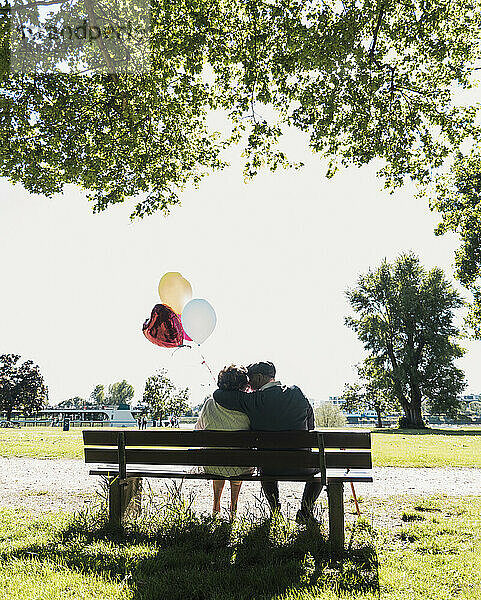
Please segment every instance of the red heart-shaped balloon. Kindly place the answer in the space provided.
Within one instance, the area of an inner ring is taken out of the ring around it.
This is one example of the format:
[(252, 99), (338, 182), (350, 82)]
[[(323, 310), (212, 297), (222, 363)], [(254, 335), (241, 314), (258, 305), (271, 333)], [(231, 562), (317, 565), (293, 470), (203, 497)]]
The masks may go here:
[(180, 322), (183, 330), (183, 336), (184, 340), (189, 341), (193, 341), (191, 337), (186, 333), (184, 327), (183, 329), (181, 314), (177, 314), (177, 316)]
[(147, 339), (158, 346), (170, 348), (181, 346), (183, 342), (184, 336), (183, 328), (179, 318), (171, 308), (163, 304), (156, 304), (152, 310), (150, 319), (146, 320), (142, 327), (143, 333)]

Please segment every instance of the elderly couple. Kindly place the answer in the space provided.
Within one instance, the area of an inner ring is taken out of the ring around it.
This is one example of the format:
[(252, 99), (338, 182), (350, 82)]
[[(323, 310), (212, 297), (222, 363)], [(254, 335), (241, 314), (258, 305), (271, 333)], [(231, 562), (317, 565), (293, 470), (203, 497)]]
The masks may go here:
[[(247, 368), (233, 365), (224, 368), (218, 375), (218, 389), (205, 401), (197, 422), (195, 428), (211, 430), (244, 430), (265, 431), (314, 430), (314, 416), (312, 406), (302, 392), (297, 386), (287, 387), (275, 379), (276, 373), (274, 365), (269, 361), (250, 364)], [(305, 523), (313, 519), (313, 506), (321, 491), (322, 486), (320, 482), (306, 482), (300, 508), (295, 519), (299, 523)], [(205, 466), (203, 472), (228, 478), (251, 474), (255, 468), (237, 467)], [(278, 481), (262, 481), (262, 488), (272, 512), (280, 510)], [(231, 519), (235, 514), (242, 481), (230, 479), (231, 491), (231, 503), (230, 507)], [(213, 480), (214, 501), (213, 506), (213, 515), (220, 513), (220, 500), (225, 480)], [(262, 470), (262, 474), (271, 476), (292, 475), (280, 466), (279, 469)], [(298, 469), (295, 474), (307, 474), (316, 473), (315, 469)]]

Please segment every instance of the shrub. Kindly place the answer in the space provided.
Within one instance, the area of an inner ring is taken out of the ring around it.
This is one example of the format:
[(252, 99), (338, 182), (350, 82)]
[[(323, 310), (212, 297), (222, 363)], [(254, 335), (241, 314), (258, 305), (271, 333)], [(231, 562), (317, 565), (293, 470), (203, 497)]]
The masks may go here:
[(338, 406), (326, 401), (319, 407), (314, 410), (316, 426), (319, 427), (325, 428), (334, 427), (344, 427), (346, 424), (346, 417), (342, 413)]

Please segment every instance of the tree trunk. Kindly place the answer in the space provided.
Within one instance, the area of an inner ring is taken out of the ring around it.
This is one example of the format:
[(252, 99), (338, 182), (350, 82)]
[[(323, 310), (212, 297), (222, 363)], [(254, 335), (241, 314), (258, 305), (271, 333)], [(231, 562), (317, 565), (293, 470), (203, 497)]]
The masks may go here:
[(15, 403), (15, 397), (13, 392), (11, 388), (7, 392), (5, 399), (4, 408), (6, 415), (6, 420), (9, 421), (11, 420), (11, 416)]
[(422, 417), (421, 406), (420, 402), (416, 403), (412, 402), (403, 404), (403, 409), (405, 416), (405, 423), (403, 424), (403, 428), (421, 429), (426, 427)]
[(381, 414), (381, 410), (377, 408), (375, 408), (375, 410), (377, 417), (377, 423), (376, 427), (378, 428), (382, 428), (383, 427)]

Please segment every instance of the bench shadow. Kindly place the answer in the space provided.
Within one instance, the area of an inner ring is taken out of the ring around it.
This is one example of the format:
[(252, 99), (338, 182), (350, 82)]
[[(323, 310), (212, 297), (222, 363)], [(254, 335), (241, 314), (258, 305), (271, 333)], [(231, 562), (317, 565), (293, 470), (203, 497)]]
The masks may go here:
[(134, 522), (128, 523), (123, 531), (110, 529), (104, 518), (82, 515), (73, 520), (70, 525), (52, 535), (52, 539), (46, 543), (0, 552), (0, 560), (37, 558), (84, 574), (124, 583), (135, 600), (270, 600), (290, 590), (314, 592), (315, 588), (331, 589), (339, 595), (355, 592), (379, 592), (378, 560), (375, 548), (367, 532), (360, 532), (359, 539), (346, 550), (343, 556), (335, 558), (330, 555), (325, 535), (318, 526), (297, 528), (282, 519), (253, 522), (240, 521), (232, 526), (229, 522), (200, 515), (183, 515), (181, 520), (174, 515), (171, 522), (163, 521), (160, 526), (154, 524), (151, 529)]
[(472, 430), (466, 429), (455, 429), (433, 428), (427, 428), (423, 429), (378, 429), (372, 431), (378, 434), (389, 434), (416, 435), (436, 435), (459, 436), (481, 436), (481, 428)]

